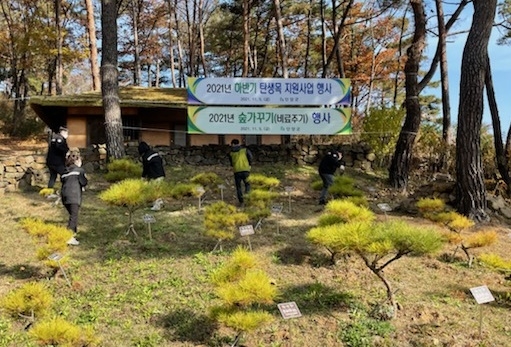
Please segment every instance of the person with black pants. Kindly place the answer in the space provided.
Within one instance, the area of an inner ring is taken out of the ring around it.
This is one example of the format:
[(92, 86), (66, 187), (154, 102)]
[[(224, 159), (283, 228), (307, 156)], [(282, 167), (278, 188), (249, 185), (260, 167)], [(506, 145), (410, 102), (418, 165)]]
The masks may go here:
[(59, 133), (53, 134), (49, 146), (46, 160), (46, 164), (49, 170), (50, 176), (47, 188), (53, 188), (57, 179), (57, 175), (61, 175), (65, 172), (66, 168), (66, 156), (69, 150), (69, 148), (67, 144), (68, 130), (67, 128), (61, 126), (59, 129)]
[(320, 196), (319, 201), (319, 205), (325, 205), (329, 187), (333, 184), (334, 180), (334, 175), (337, 169), (339, 168), (344, 171), (344, 163), (342, 160), (342, 153), (333, 150), (328, 152), (322, 159), (319, 165), (318, 171), (323, 183), (323, 185)]
[(249, 179), (253, 157), (251, 151), (247, 148), (240, 145), (239, 139), (233, 139), (231, 142), (231, 151), (229, 155), (229, 160), (234, 172), (234, 177), (237, 195), (240, 206), (244, 204), (244, 200), (242, 188), (242, 183), (244, 184), (245, 194), (249, 192), (251, 188), (250, 184)]
[(146, 142), (143, 141), (138, 144), (138, 151), (141, 158), (143, 167), (142, 178), (150, 180), (164, 180), (165, 174), (162, 157), (149, 146)]
[(79, 245), (79, 242), (76, 238), (79, 212), (82, 200), (82, 193), (88, 182), (84, 169), (82, 167), (82, 161), (80, 155), (76, 153), (71, 153), (66, 160), (66, 171), (61, 175), (62, 187), (61, 194), (62, 202), (69, 214), (67, 228), (73, 231), (74, 235), (67, 243), (69, 245)]

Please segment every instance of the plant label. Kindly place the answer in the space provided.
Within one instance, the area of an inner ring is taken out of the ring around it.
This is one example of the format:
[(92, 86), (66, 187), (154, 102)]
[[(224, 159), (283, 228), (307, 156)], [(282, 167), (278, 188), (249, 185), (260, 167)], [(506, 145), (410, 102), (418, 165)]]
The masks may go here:
[(300, 311), (298, 307), (295, 302), (288, 302), (286, 303), (281, 303), (277, 305), (279, 310), (281, 314), (284, 319), (297, 318), (302, 316)]
[(218, 188), (222, 190), (226, 188), (227, 187), (223, 184), (219, 184), (221, 185), (218, 185)]
[(202, 195), (206, 192), (205, 191), (204, 187), (200, 186), (201, 187), (197, 187), (196, 191), (201, 195)]
[(282, 212), (283, 208), (283, 206), (281, 205), (273, 205), (271, 208), (271, 212), (275, 214), (278, 214)]
[(482, 304), (494, 301), (495, 300), (492, 294), (486, 285), (482, 286), (470, 288), (470, 290), (473, 296), (478, 304)]
[(143, 217), (144, 222), (147, 223), (152, 223), (156, 222), (155, 218), (154, 216), (149, 214), (145, 214)]
[(287, 186), (285, 187), (285, 191), (286, 193), (290, 193), (295, 189), (291, 186)]
[(381, 204), (377, 204), (378, 208), (384, 212), (388, 212), (392, 211), (392, 209), (389, 204), (385, 203), (379, 203)]
[(48, 259), (53, 261), (57, 261), (61, 260), (63, 256), (59, 253), (54, 253), (50, 255), (49, 254)]
[(244, 225), (239, 227), (239, 231), (241, 236), (246, 236), (251, 235), (255, 233), (254, 229), (252, 225)]

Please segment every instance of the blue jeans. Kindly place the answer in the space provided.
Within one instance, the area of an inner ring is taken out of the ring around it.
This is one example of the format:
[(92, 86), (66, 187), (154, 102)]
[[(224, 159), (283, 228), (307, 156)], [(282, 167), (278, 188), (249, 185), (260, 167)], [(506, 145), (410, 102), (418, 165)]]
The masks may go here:
[(235, 184), (237, 193), (237, 197), (240, 204), (244, 202), (242, 188), (242, 181), (244, 184), (245, 190), (245, 194), (249, 192), (250, 190), (250, 183), (248, 182), (248, 178), (250, 174), (251, 173), (247, 171), (244, 171), (240, 172), (235, 172), (234, 174)]
[(320, 202), (325, 202), (328, 194), (328, 190), (331, 185), (333, 184), (334, 180), (334, 176), (335, 175), (331, 174), (320, 173), (320, 176), (323, 182), (323, 187), (321, 191), (320, 198)]

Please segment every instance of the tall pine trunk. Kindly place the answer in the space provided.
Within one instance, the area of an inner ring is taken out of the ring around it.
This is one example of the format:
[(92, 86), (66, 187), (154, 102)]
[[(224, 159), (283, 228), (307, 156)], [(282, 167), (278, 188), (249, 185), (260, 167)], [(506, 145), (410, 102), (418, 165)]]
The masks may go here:
[(406, 189), (407, 185), (413, 146), (416, 137), (420, 127), (421, 115), (421, 109), (419, 99), (418, 71), (425, 43), (426, 31), (426, 19), (423, 2), (422, 0), (412, 0), (410, 2), (414, 14), (415, 28), (413, 39), (411, 45), (407, 51), (408, 58), (404, 67), (406, 98), (405, 102), (406, 108), (406, 117), (397, 142), (396, 147), (389, 171), (389, 179), (390, 183), (393, 187)]
[(462, 59), (458, 118), (456, 164), (456, 186), (457, 208), (460, 213), (478, 221), (483, 221), (489, 219), (486, 210), (486, 191), (484, 183), (480, 138), (483, 112), (483, 99), (488, 60), (488, 45), (496, 12), (497, 0), (473, 0), (474, 9), (473, 20), (464, 49)]
[(87, 21), (86, 23), (89, 40), (89, 57), (91, 70), (92, 82), (92, 88), (94, 91), (98, 91), (100, 87), (100, 76), (98, 62), (98, 52), (96, 38), (96, 29), (94, 19), (94, 9), (93, 5), (92, 0), (85, 0), (86, 5), (87, 17)]
[(105, 118), (105, 126), (107, 142), (107, 154), (109, 159), (121, 159), (124, 155), (124, 150), (122, 122), (119, 96), (118, 77), (117, 26), (117, 5), (116, 0), (102, 0), (102, 54), (101, 67), (102, 89), (102, 95)]

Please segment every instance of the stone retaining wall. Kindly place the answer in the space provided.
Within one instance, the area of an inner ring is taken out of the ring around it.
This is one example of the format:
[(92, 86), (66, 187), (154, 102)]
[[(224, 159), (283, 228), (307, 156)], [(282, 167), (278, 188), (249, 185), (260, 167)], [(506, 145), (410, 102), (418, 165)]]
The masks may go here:
[[(289, 144), (287, 145), (272, 145), (248, 146), (254, 155), (255, 164), (260, 163), (264, 164), (279, 163), (295, 165), (317, 165), (323, 154), (331, 148), (335, 148), (342, 152), (347, 166), (370, 172), (376, 156), (366, 144), (321, 145), (299, 144)], [(0, 193), (7, 192), (34, 186), (45, 187), (48, 181), (49, 177), (45, 163), (46, 151), (36, 151), (32, 153), (20, 153), (16, 156), (0, 155)], [(162, 155), (167, 166), (173, 166), (185, 163), (191, 165), (205, 166), (212, 165), (229, 165), (228, 154), (231, 146), (223, 145), (206, 145), (204, 146), (181, 147), (175, 146), (158, 146), (153, 148)], [(83, 157), (85, 172), (94, 172), (104, 170), (106, 166), (106, 147), (101, 145), (79, 150)], [(137, 144), (127, 145), (126, 152), (129, 157), (138, 159)]]

